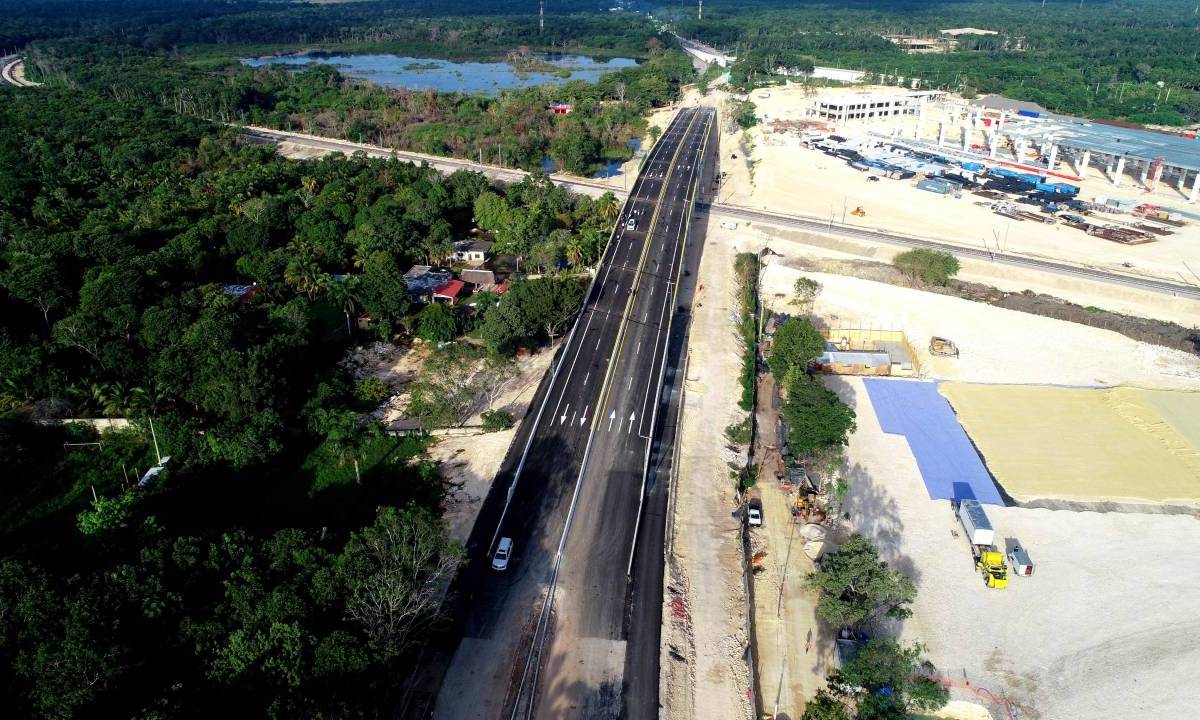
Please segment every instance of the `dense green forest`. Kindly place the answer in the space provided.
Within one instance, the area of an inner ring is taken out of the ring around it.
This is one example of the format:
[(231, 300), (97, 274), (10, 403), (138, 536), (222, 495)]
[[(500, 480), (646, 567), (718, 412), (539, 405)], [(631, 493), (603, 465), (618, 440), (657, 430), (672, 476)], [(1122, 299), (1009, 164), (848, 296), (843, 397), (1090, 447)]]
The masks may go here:
[[(797, 57), (822, 65), (869, 70), (877, 79), (920, 78), (922, 86), (974, 93), (996, 93), (1041, 104), (1055, 111), (1097, 118), (1122, 118), (1138, 122), (1180, 125), (1200, 121), (1200, 23), (1194, 2), (1181, 0), (1106, 0), (1081, 3), (1070, 0), (975, 2), (883, 2), (812, 0), (709, 0), (702, 22), (691, 11), (676, 10), (673, 25), (676, 32), (733, 51), (741, 60), (733, 73), (740, 82), (755, 73), (760, 82), (772, 64), (804, 64)], [(942, 29), (972, 27), (997, 31), (998, 35), (962, 36), (955, 52), (908, 55), (882, 36), (894, 34), (936, 38)]]
[[(441, 484), (419, 437), (392, 438), (361, 418), (378, 402), (339, 365), (348, 346), (416, 325), (424, 316), (407, 297), (402, 273), (410, 264), (445, 254), (453, 240), (469, 237), (477, 214), (504, 251), (543, 258), (546, 264), (595, 261), (614, 216), (612, 199), (573, 198), (541, 176), (501, 189), (476, 172), (449, 175), (391, 160), (337, 157), (300, 163), (281, 159), (270, 146), (247, 144), (232, 130), (149, 104), (68, 89), (0, 91), (0, 238), (0, 379), (0, 465), (6, 472), (0, 503), (0, 684), (9, 712), (18, 717), (196, 716), (233, 711), (249, 717), (385, 716), (414, 640), (435, 615), (436, 591), (457, 565), (460, 551), (444, 538), (440, 518)], [(482, 345), (499, 355), (542, 341), (572, 317), (583, 289), (572, 278), (517, 281), (504, 301), (450, 314), (454, 334), (474, 328)], [(85, 426), (36, 423), (63, 415), (131, 418), (131, 428), (99, 435)], [(159, 452), (170, 457), (164, 472), (139, 484)], [(350, 327), (350, 313), (373, 318), (369, 332)], [(250, 296), (224, 289), (229, 283), (258, 283)]]
[[(93, 90), (128, 102), (159, 103), (180, 112), (226, 122), (235, 121), (346, 138), (400, 149), (471, 158), (484, 154), (491, 162), (537, 170), (548, 155), (562, 168), (587, 175), (606, 159), (625, 160), (633, 154), (629, 141), (644, 135), (646, 110), (674, 100), (680, 85), (692, 76), (693, 69), (683, 53), (657, 51), (638, 66), (606, 74), (596, 83), (574, 81), (561, 85), (506, 91), (495, 98), (454, 93), (392, 89), (348, 78), (332, 67), (317, 65), (300, 73), (269, 67), (253, 69), (234, 62), (196, 64), (161, 53), (150, 53), (139, 48), (88, 41), (59, 41), (33, 44), (27, 65), (49, 84)], [(547, 109), (554, 100), (572, 101), (577, 111), (565, 116), (555, 115)]]
[[(634, 153), (630, 142), (644, 135), (646, 110), (671, 102), (694, 70), (648, 17), (633, 13), (594, 12), (599, 6), (578, 1), (553, 4), (544, 33), (529, 8), (507, 0), (487, 0), (476, 4), (369, 2), (325, 4), (239, 0), (218, 4), (186, 0), (170, 6), (138, 0), (109, 3), (36, 0), (19, 15), (0, 18), (0, 47), (25, 47), (29, 75), (48, 84), (107, 93), (125, 101), (161, 103), (179, 112), (224, 122), (237, 121), (305, 131), (422, 152), (490, 160), (534, 170), (549, 156), (560, 169), (589, 175), (609, 160), (626, 161)], [(348, 78), (330, 67), (318, 66), (321, 51), (398, 53), (416, 56), (505, 60), (544, 51), (627, 56), (641, 60), (641, 65), (607, 74), (601, 80), (506, 91), (495, 98), (386, 88)], [(238, 62), (244, 56), (299, 51), (313, 52), (313, 68), (299, 73), (272, 67), (251, 69)], [(548, 110), (552, 101), (571, 101), (579, 112), (559, 117)]]

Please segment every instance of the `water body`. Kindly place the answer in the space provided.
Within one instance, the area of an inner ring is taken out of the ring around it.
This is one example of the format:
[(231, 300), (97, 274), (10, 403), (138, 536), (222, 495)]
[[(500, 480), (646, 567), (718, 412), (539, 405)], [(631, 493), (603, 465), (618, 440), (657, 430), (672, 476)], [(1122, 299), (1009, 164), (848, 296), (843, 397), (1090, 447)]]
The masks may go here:
[[(622, 163), (612, 160), (608, 160), (603, 168), (595, 173), (592, 177), (595, 179), (604, 179), (621, 176), (622, 172)], [(542, 159), (541, 166), (543, 171), (549, 174), (557, 172), (557, 165), (553, 159), (547, 156)], [(628, 147), (636, 154), (641, 148), (641, 138), (632, 138), (627, 143)]]
[[(345, 75), (389, 87), (489, 95), (494, 95), (502, 89), (525, 88), (548, 83), (561, 84), (573, 80), (596, 81), (604, 74), (637, 65), (637, 61), (629, 58), (594, 58), (576, 55), (546, 54), (535, 58), (556, 67), (554, 72), (521, 72), (506, 62), (458, 62), (449, 60), (388, 55), (313, 55), (253, 58), (243, 59), (243, 63), (250, 66), (277, 65), (293, 66), (297, 69), (315, 63), (332, 65)], [(569, 77), (560, 77), (563, 71), (570, 71)]]

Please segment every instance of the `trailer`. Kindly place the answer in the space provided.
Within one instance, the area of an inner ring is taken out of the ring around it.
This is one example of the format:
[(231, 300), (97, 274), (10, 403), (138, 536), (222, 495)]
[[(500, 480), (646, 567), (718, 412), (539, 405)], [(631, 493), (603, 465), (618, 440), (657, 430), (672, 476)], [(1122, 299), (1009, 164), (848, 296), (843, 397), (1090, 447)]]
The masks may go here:
[(1008, 558), (1014, 573), (1018, 576), (1028, 577), (1033, 575), (1034, 568), (1033, 564), (1024, 548), (1019, 543), (1014, 541), (1012, 546), (1008, 553)]

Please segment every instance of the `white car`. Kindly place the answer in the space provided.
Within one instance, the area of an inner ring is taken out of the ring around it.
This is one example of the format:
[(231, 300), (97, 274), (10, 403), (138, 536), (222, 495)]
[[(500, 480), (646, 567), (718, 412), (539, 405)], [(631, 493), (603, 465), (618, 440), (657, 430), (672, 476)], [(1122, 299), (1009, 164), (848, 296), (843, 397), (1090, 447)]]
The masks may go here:
[(627, 221), (626, 226), (627, 230), (636, 230), (637, 224), (637, 220), (631, 217)]
[(511, 555), (513, 544), (512, 539), (508, 537), (502, 537), (499, 542), (492, 561), (492, 569), (498, 571), (503, 571), (507, 569)]
[(763, 520), (761, 504), (752, 500), (747, 507), (747, 521), (750, 527), (761, 527), (763, 524)]

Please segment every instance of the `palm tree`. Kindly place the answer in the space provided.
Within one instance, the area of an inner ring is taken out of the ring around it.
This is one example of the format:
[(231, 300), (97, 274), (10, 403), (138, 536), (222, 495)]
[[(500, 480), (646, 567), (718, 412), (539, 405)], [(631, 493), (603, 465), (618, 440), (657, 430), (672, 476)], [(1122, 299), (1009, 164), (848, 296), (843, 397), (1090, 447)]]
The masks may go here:
[(350, 316), (356, 311), (360, 304), (360, 299), (358, 291), (359, 278), (355, 276), (346, 276), (343, 281), (330, 283), (329, 294), (330, 300), (342, 310), (345, 317), (347, 335), (348, 339), (352, 333)]
[(619, 207), (615, 197), (612, 193), (607, 192), (597, 200), (597, 211), (600, 218), (606, 223), (611, 225), (616, 222), (619, 215)]
[(581, 236), (577, 234), (573, 234), (567, 241), (565, 247), (565, 255), (568, 262), (573, 266), (579, 266), (583, 260), (584, 248), (583, 241)]
[(286, 283), (308, 296), (310, 300), (314, 299), (319, 293), (330, 285), (331, 278), (328, 273), (324, 272), (311, 252), (304, 245), (293, 249), (294, 254), (285, 271), (284, 278)]

